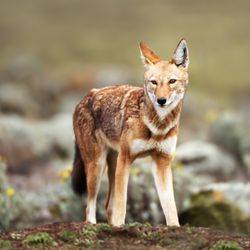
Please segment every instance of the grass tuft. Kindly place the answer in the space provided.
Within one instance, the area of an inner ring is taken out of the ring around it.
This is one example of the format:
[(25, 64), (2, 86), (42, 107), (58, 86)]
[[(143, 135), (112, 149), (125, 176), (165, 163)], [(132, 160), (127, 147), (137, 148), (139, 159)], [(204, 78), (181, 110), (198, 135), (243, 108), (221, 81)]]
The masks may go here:
[(61, 239), (66, 242), (72, 242), (76, 239), (76, 235), (74, 234), (75, 233), (67, 230), (65, 230), (60, 236)]
[(44, 232), (40, 232), (38, 233), (29, 235), (25, 238), (24, 243), (31, 244), (37, 244), (50, 245), (54, 245), (54, 246), (58, 244), (54, 241), (54, 240), (48, 233)]
[(12, 249), (11, 244), (8, 240), (0, 240), (0, 249), (3, 250), (8, 250)]
[(107, 233), (112, 231), (112, 226), (108, 224), (102, 223), (104, 224), (100, 224), (97, 231), (99, 232), (97, 233), (103, 232), (107, 232)]
[(192, 245), (192, 249), (204, 249), (205, 245), (206, 247), (207, 241), (203, 238), (197, 238)]
[(233, 241), (224, 240), (220, 240), (216, 242), (211, 249), (212, 250), (241, 250), (242, 248), (237, 242)]

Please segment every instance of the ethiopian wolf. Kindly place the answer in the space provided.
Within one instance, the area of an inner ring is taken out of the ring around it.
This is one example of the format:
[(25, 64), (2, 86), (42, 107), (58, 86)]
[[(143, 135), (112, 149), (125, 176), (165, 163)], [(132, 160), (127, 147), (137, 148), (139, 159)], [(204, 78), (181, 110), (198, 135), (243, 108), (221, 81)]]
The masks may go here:
[(189, 55), (186, 41), (182, 39), (179, 43), (170, 61), (161, 60), (144, 42), (140, 43), (141, 58), (146, 70), (144, 76), (144, 86), (138, 87), (125, 85), (111, 86), (99, 89), (92, 89), (80, 102), (76, 107), (73, 117), (73, 122), (75, 137), (75, 156), (72, 177), (72, 184), (75, 192), (81, 194), (87, 191), (86, 222), (96, 223), (96, 200), (101, 180), (106, 164), (108, 168), (109, 189), (105, 206), (108, 222), (116, 226), (124, 225), (125, 221), (128, 182), (131, 163), (138, 157), (151, 156), (153, 161), (152, 170), (161, 205), (168, 225), (179, 226), (177, 211), (174, 197), (171, 164), (172, 157), (176, 147), (180, 116), (185, 92), (188, 84), (188, 73)]

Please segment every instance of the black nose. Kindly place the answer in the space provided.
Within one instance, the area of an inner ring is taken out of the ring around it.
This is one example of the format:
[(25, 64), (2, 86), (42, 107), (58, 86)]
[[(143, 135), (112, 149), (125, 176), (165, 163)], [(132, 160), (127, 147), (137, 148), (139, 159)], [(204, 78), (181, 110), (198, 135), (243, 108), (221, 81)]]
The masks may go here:
[(162, 106), (163, 105), (166, 103), (166, 99), (164, 98), (158, 98), (157, 101), (158, 104)]

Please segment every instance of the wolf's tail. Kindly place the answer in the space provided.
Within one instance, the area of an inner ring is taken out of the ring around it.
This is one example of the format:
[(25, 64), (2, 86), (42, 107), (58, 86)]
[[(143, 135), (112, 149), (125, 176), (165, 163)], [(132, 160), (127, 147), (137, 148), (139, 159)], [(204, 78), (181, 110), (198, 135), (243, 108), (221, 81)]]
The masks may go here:
[(85, 169), (83, 160), (82, 159), (78, 145), (75, 142), (75, 153), (73, 165), (72, 176), (72, 187), (75, 193), (79, 195), (82, 195), (87, 192), (87, 186)]

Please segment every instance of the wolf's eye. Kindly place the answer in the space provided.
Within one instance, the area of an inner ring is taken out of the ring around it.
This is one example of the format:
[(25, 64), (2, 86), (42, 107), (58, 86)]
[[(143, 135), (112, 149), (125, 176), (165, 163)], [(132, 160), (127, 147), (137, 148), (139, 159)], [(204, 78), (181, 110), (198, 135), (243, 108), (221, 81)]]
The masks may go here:
[(170, 79), (169, 82), (169, 84), (173, 84), (174, 83), (178, 80), (175, 79)]
[(153, 85), (157, 85), (157, 81), (153, 80), (151, 81), (150, 81)]

